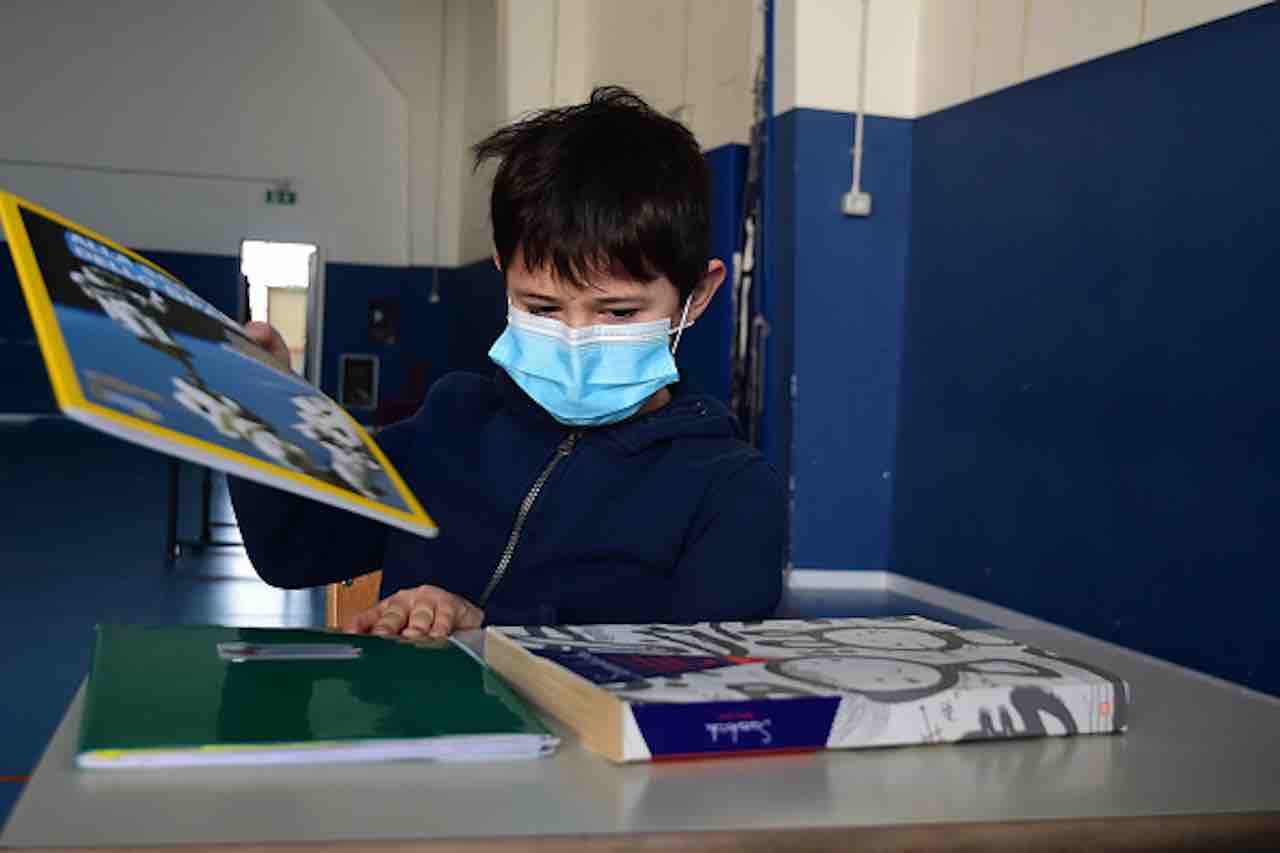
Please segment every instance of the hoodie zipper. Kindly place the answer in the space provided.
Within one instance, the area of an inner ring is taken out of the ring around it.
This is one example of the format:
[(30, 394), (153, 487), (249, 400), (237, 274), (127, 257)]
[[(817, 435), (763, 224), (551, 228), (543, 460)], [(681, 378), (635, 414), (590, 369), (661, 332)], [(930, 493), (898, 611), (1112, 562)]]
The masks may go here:
[(559, 444), (553, 456), (533, 484), (521, 503), (509, 538), (493, 574), (478, 601), (478, 606), (483, 608), (492, 594), (507, 572), (522, 534), (527, 518), (546, 482), (559, 463), (572, 452), (580, 436), (580, 431), (573, 431)]

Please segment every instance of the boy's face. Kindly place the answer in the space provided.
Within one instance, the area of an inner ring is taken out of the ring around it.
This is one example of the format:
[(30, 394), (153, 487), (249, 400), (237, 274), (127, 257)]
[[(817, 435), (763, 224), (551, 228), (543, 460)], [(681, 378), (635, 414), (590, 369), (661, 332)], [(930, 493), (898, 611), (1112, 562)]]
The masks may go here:
[[(505, 275), (508, 297), (515, 308), (533, 315), (549, 317), (574, 328), (596, 325), (634, 323), (669, 319), (673, 329), (679, 324), (684, 307), (678, 289), (665, 277), (642, 283), (605, 274), (593, 277), (587, 287), (581, 287), (557, 278), (549, 266), (533, 271), (525, 267), (521, 253), (517, 250)], [(701, 315), (724, 277), (724, 266), (719, 260), (712, 260), (708, 266), (708, 273), (695, 289), (686, 322), (691, 323)], [(500, 262), (495, 255), (495, 264), (501, 269)]]

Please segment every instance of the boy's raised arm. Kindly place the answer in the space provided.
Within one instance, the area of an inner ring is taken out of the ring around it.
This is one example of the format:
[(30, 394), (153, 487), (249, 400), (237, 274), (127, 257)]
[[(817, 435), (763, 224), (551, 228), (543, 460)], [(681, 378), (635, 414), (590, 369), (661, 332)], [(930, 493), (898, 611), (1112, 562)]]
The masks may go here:
[[(380, 568), (389, 528), (379, 522), (286, 492), (235, 477), (228, 477), (229, 489), (245, 548), (255, 569), (263, 579), (274, 586), (293, 588), (316, 586), (352, 578)], [(270, 352), (280, 365), (288, 370), (288, 350), (278, 332), (266, 323), (252, 322), (244, 326), (247, 334)], [(377, 443), (398, 468), (405, 457), (413, 429), (406, 423), (380, 432)]]
[(316, 586), (348, 579), (380, 568), (388, 528), (376, 521), (305, 498), (236, 477), (228, 477), (229, 490), (246, 551), (257, 573), (268, 583), (274, 586), (293, 589)]

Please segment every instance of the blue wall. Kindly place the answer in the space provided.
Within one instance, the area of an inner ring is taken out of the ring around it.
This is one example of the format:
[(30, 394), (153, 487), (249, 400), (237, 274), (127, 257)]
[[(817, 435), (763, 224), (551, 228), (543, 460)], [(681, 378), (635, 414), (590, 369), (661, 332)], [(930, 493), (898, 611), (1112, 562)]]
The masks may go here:
[(0, 414), (36, 414), (54, 412), (55, 406), (52, 391), (35, 338), (35, 334), (20, 289), (8, 244), (0, 241), (0, 395)]
[(914, 129), (911, 242), (890, 563), (893, 570), (985, 598), (1271, 692), (1280, 692), (1280, 659), (1273, 603), (1280, 599), (1280, 338), (1275, 331), (1280, 309), (1280, 118), (1264, 80), (1280, 80), (1280, 8), (1272, 5), (1095, 61), (920, 119)]
[[(452, 369), (489, 370), (486, 352), (505, 324), (505, 298), (500, 274), (489, 260), (459, 268), (439, 270), (439, 302), (431, 302), (433, 269), (424, 267), (386, 267), (330, 263), (326, 268), (325, 344), (321, 386), (326, 393), (337, 397), (339, 356), (344, 353), (376, 354), (380, 360), (380, 400), (408, 395), (410, 371), (416, 368), (423, 372), (427, 384)], [(369, 299), (392, 299), (399, 303), (399, 338), (395, 345), (373, 343), (368, 334)]]
[(777, 195), (771, 292), (771, 394), (774, 458), (788, 456), (792, 483), (791, 562), (800, 568), (885, 569), (887, 564), (901, 337), (902, 297), (906, 281), (909, 213), (911, 198), (912, 122), (871, 116), (865, 121), (863, 189), (873, 195), (873, 217), (847, 217), (840, 206), (851, 179), (852, 118), (848, 114), (796, 108), (775, 120)]
[(734, 272), (733, 255), (737, 247), (744, 184), (748, 160), (748, 147), (738, 144), (728, 144), (706, 152), (712, 180), (711, 239), (712, 256), (723, 261), (726, 268), (725, 283), (697, 324), (681, 338), (678, 361), (682, 377), (698, 388), (728, 402), (731, 385), (730, 354), (733, 319), (732, 281)]

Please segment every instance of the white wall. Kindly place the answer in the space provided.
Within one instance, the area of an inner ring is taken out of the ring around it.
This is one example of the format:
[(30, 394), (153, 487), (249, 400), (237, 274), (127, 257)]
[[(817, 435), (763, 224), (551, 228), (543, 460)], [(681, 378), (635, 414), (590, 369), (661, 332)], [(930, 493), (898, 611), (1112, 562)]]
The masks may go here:
[[(1058, 70), (1264, 4), (1258, 0), (923, 0), (920, 28), (920, 51), (916, 114), (923, 115)], [(874, 6), (893, 0), (872, 0)]]
[(437, 211), (440, 190), (438, 152), (441, 141), (442, 86), (443, 82), (444, 0), (380, 0), (376, 5), (358, 0), (326, 0), (353, 38), (385, 74), (405, 102), (408, 120), (404, 192), (407, 206), (408, 262), (414, 265), (432, 265), (441, 254)]
[[(797, 107), (853, 112), (857, 105), (859, 64), (858, 55), (861, 33), (861, 3), (857, 0), (776, 0), (775, 23), (775, 73), (774, 102), (776, 115)], [(869, 14), (866, 112), (879, 116), (914, 117), (916, 108), (916, 78), (922, 4), (932, 2), (949, 3), (953, 0), (871, 0)]]
[[(1264, 0), (869, 0), (867, 112), (874, 115), (913, 118), (1043, 75), (1262, 4)], [(861, 30), (861, 0), (775, 0), (775, 114), (799, 107), (852, 112), (857, 108), (858, 53)]]
[(753, 89), (759, 52), (762, 48), (759, 31), (760, 13), (754, 0), (688, 0), (688, 36), (686, 40), (686, 78), (684, 88), (685, 110), (680, 114), (706, 149), (729, 143), (749, 143), (753, 111)]
[(506, 120), (514, 119), (529, 111), (556, 103), (555, 94), (555, 63), (557, 32), (557, 0), (499, 0), (497, 8), (498, 69), (500, 115)]
[(688, 125), (705, 149), (748, 140), (752, 115), (752, 87), (754, 76), (753, 27), (760, 14), (756, 0), (500, 0), (498, 14), (503, 115), (513, 118), (532, 109), (582, 102), (596, 85), (617, 84), (630, 88), (662, 112), (676, 116)]
[[(404, 263), (408, 258), (406, 180), (408, 115), (405, 99), (325, 4), (286, 0), (243, 6), (182, 0), (160, 4), (138, 0), (120, 0), (109, 6), (68, 2), (8, 3), (0, 33), (0, 53), (8, 73), (0, 74), (0, 103), (5, 104), (0, 154), (0, 185), (103, 231), (126, 244), (153, 249), (236, 254), (244, 236), (318, 243), (329, 260), (390, 264)], [(292, 178), (299, 199), (295, 207), (267, 206), (264, 197), (268, 179)], [(65, 163), (94, 167), (99, 171), (66, 168)], [(129, 169), (177, 175), (130, 174)]]
[(496, 0), (449, 0), (446, 89), (446, 129), (441, 151), (443, 183), (442, 209), (451, 212), (443, 221), (442, 251), (445, 264), (455, 266), (492, 257), (493, 249), (488, 206), (493, 164), (478, 173), (473, 172), (472, 145), (496, 128), (501, 121), (497, 72), (498, 58), (498, 33)]
[(408, 182), (411, 264), (457, 266), (487, 257), (491, 252), (487, 210), (488, 186), (485, 174), (472, 175), (469, 146), (497, 125), (499, 118), (497, 12), (496, 0), (380, 0), (375, 5), (362, 0), (326, 0), (403, 94), (409, 111)]

